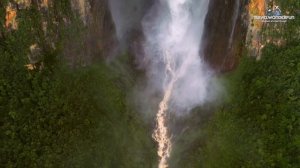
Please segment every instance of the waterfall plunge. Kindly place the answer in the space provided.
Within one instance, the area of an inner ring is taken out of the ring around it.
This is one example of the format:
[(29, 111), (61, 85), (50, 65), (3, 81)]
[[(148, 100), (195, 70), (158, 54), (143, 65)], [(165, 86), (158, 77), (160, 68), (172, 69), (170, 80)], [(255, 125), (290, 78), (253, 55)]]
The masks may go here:
[[(146, 86), (140, 94), (142, 99), (139, 99), (142, 109), (146, 114), (149, 109), (153, 109), (152, 98), (156, 97), (157, 93), (161, 93), (162, 99), (160, 103), (155, 105), (156, 110), (158, 105), (156, 116), (156, 127), (153, 133), (153, 137), (158, 144), (159, 168), (163, 168), (168, 167), (168, 161), (172, 148), (172, 144), (171, 133), (167, 124), (168, 121), (167, 114), (171, 112), (177, 115), (183, 115), (192, 109), (216, 98), (217, 92), (220, 91), (217, 84), (213, 81), (212, 74), (208, 69), (203, 60), (203, 56), (201, 52), (201, 40), (204, 29), (204, 22), (208, 8), (209, 0), (154, 0), (153, 6), (143, 18), (142, 23), (142, 27), (145, 39), (143, 44), (144, 54), (142, 55), (136, 54), (138, 64), (146, 70), (147, 78), (147, 82)], [(140, 9), (134, 5), (142, 5), (144, 1), (131, 0), (125, 3), (121, 0), (110, 0), (110, 6), (116, 27), (119, 40), (122, 41), (124, 34), (133, 27), (140, 16), (135, 14), (134, 10), (128, 10), (124, 13), (122, 9), (126, 8)]]
[(208, 0), (161, 0), (156, 3), (152, 9), (144, 19), (143, 23), (143, 27), (146, 40), (144, 47), (147, 60), (150, 60), (150, 65), (147, 70), (150, 83), (155, 84), (154, 86), (163, 94), (163, 98), (159, 105), (156, 117), (156, 127), (152, 136), (158, 143), (159, 168), (164, 168), (168, 167), (168, 161), (172, 148), (171, 134), (167, 125), (167, 113), (173, 111), (179, 114), (191, 110), (191, 109), (204, 103), (210, 99), (210, 86), (211, 77), (199, 53), (201, 44), (201, 39), (204, 27), (204, 22), (208, 6)]
[(142, 24), (146, 40), (144, 44), (145, 58), (148, 62), (147, 68), (148, 82), (151, 88), (164, 94), (166, 88), (172, 79), (167, 71), (165, 53), (169, 53), (173, 70), (177, 79), (174, 85), (171, 97), (169, 102), (171, 111), (175, 111), (177, 114), (181, 114), (190, 110), (206, 102), (215, 98), (215, 85), (212, 81), (211, 74), (204, 62), (200, 51), (202, 34), (204, 29), (204, 22), (208, 7), (209, 0), (159, 0), (153, 7), (145, 17)]

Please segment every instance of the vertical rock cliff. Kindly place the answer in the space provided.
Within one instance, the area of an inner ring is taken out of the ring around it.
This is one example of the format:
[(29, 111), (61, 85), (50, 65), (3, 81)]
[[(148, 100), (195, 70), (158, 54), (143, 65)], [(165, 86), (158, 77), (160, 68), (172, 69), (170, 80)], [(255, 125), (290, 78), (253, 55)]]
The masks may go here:
[(243, 22), (247, 16), (245, 11), (245, 7), (247, 2), (243, 0), (210, 0), (209, 8), (205, 24), (205, 32), (203, 38), (204, 43), (203, 50), (206, 60), (212, 68), (218, 72), (224, 72), (232, 70), (236, 67), (239, 61), (239, 56), (241, 53), (246, 36), (247, 28), (247, 24)]
[[(108, 4), (108, 0), (71, 0), (72, 4), (73, 10), (79, 14), (79, 17), (83, 23), (83, 27), (85, 31), (83, 34), (79, 34), (80, 38), (82, 38), (79, 43), (70, 41), (67, 45), (66, 52), (69, 62), (73, 65), (84, 65), (92, 63), (95, 60), (108, 56), (110, 51), (114, 48), (116, 42), (114, 37), (115, 33), (115, 30)], [(77, 49), (80, 48), (80, 50)]]

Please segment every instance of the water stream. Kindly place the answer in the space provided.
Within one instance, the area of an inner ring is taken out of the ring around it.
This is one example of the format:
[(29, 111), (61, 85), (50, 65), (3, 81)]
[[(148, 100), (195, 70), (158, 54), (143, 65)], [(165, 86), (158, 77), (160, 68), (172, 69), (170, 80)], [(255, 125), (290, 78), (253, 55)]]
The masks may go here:
[[(201, 45), (201, 39), (204, 27), (204, 20), (207, 12), (208, 4), (208, 0), (161, 0), (156, 3), (155, 7), (151, 10), (145, 19), (143, 25), (146, 38), (145, 49), (147, 57), (151, 60), (151, 65), (149, 69), (150, 77), (150, 81), (155, 81), (161, 85), (163, 97), (159, 105), (156, 117), (156, 127), (153, 133), (153, 137), (158, 145), (157, 153), (159, 157), (158, 168), (167, 168), (169, 159), (172, 149), (172, 134), (168, 126), (168, 113), (171, 112), (179, 113), (185, 111), (187, 111), (206, 101), (209, 76), (206, 72), (205, 65), (199, 52)], [(158, 79), (163, 79), (162, 81)]]

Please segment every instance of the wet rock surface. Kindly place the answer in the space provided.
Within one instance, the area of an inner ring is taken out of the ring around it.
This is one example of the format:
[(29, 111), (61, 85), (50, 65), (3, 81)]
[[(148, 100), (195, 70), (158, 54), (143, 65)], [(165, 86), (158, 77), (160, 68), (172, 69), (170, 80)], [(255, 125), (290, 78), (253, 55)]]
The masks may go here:
[(108, 1), (106, 0), (102, 1), (94, 0), (90, 0), (90, 18), (88, 18), (88, 30), (87, 41), (86, 46), (91, 53), (93, 55), (102, 57), (106, 55), (110, 49), (114, 46), (115, 40), (114, 38), (115, 30), (110, 11), (109, 10)]
[[(144, 1), (134, 0), (125, 1), (121, 0), (72, 0), (74, 10), (78, 12), (87, 30), (87, 31), (83, 36), (83, 47), (79, 44), (70, 43), (70, 45), (67, 50), (68, 56), (69, 54), (71, 64), (89, 64), (97, 59), (106, 58), (111, 58), (122, 53), (127, 50), (134, 55), (140, 49), (142, 42), (143, 36), (141, 24), (144, 16), (148, 9), (151, 8), (153, 0)], [(84, 49), (79, 52), (75, 49), (80, 47)], [(74, 58), (75, 54), (78, 58)]]
[(70, 40), (66, 45), (65, 52), (66, 58), (71, 66), (83, 66), (88, 65), (97, 60), (109, 56), (110, 51), (116, 46), (115, 31), (113, 22), (109, 8), (108, 0), (72, 0), (72, 5), (74, 12), (78, 13), (83, 24), (84, 33), (77, 35), (81, 38), (79, 42)]
[[(248, 25), (244, 23), (244, 19), (247, 17), (244, 11), (245, 11), (246, 1), (239, 1), (238, 5), (236, 0), (211, 0), (210, 3), (205, 24), (205, 32), (203, 38), (203, 51), (205, 60), (211, 67), (213, 69), (218, 72), (225, 72), (233, 70), (238, 64), (241, 53), (243, 48), (243, 44), (246, 38), (247, 26)], [(236, 20), (235, 20), (235, 15), (237, 16)]]
[[(85, 62), (88, 63), (98, 58), (109, 57), (127, 49), (133, 54), (144, 55), (140, 45), (143, 43), (143, 34), (141, 24), (145, 14), (152, 6), (153, 0), (138, 3), (133, 0), (132, 1), (134, 5), (130, 5), (131, 1), (125, 3), (121, 2), (118, 7), (121, 11), (124, 8), (128, 8), (133, 9), (123, 12), (127, 15), (122, 16), (123, 18), (129, 26), (124, 23), (116, 23), (116, 13), (113, 13), (108, 0), (101, 1), (95, 0), (85, 0), (89, 5), (89, 9), (80, 9), (80, 11), (85, 11), (85, 20), (88, 32), (85, 36), (84, 43), (85, 47), (83, 55)], [(238, 6), (236, 0), (211, 0), (205, 23), (205, 32), (203, 36), (203, 45), (202, 50), (205, 60), (211, 68), (217, 72), (226, 72), (235, 69), (238, 64), (240, 55), (241, 55), (243, 49), (243, 45), (246, 40), (247, 28), (247, 15), (246, 6), (248, 2), (243, 0), (239, 1)], [(125, 24), (118, 27), (123, 26), (124, 30), (116, 30), (116, 24)], [(126, 36), (119, 37), (121, 33), (126, 34)], [(131, 15), (135, 17), (130, 18)]]

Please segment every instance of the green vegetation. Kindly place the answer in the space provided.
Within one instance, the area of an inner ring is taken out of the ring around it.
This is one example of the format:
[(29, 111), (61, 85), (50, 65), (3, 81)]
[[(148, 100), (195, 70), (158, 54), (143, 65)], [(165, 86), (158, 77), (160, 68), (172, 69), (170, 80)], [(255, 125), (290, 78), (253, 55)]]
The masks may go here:
[[(206, 142), (202, 150), (202, 154), (197, 153), (198, 157), (202, 159), (202, 163), (197, 165), (198, 167), (213, 168), (282, 168), (297, 168), (300, 164), (300, 77), (300, 42), (299, 27), (300, 23), (299, 14), (297, 14), (296, 19), (280, 26), (274, 24), (267, 26), (263, 33), (267, 36), (274, 35), (269, 32), (276, 32), (276, 38), (282, 39), (286, 44), (280, 47), (269, 43), (262, 51), (262, 59), (258, 61), (247, 56), (241, 60), (241, 64), (237, 71), (230, 75), (228, 79), (230, 96), (226, 103), (215, 115), (208, 125), (206, 132)], [(287, 10), (294, 11), (300, 7), (299, 1), (282, 1), (282, 10)], [(279, 31), (272, 30), (280, 27)]]
[[(125, 60), (117, 60), (109, 66), (100, 61), (94, 65), (72, 69), (64, 64), (64, 48), (68, 40), (80, 41), (80, 32), (84, 31), (79, 19), (73, 15), (68, 0), (55, 1), (55, 5), (44, 14), (34, 5), (28, 9), (18, 11), (19, 30), (6, 30), (1, 25), (0, 48), (0, 150), (0, 167), (18, 167), (22, 168), (47, 167), (52, 168), (65, 167), (120, 167), (124, 168), (145, 167), (150, 167), (156, 161), (154, 148), (150, 132), (143, 123), (138, 115), (126, 102), (126, 91), (131, 89), (133, 82), (133, 78)], [(39, 61), (35, 70), (28, 70), (24, 65), (28, 64), (29, 46), (35, 43), (39, 44), (40, 50)], [(41, 21), (48, 21), (47, 33), (43, 32)], [(4, 10), (1, 6), (0, 19), (3, 24)]]
[[(247, 52), (245, 53), (237, 70), (225, 76), (224, 77), (228, 94), (225, 103), (221, 106), (204, 127), (200, 128), (200, 124), (191, 123), (194, 131), (191, 129), (179, 138), (175, 152), (181, 159), (173, 158), (177, 162), (174, 167), (197, 168), (195, 167), (212, 168), (298, 168), (300, 164), (300, 52), (300, 36), (299, 32), (300, 22), (300, 15), (296, 12), (300, 7), (300, 1), (292, 1), (278, 0), (277, 3), (285, 15), (288, 10), (290, 15), (295, 15), (295, 20), (288, 21), (287, 23), (274, 23), (266, 24), (262, 33), (262, 37), (266, 39), (271, 38), (270, 43), (266, 45), (262, 51), (261, 60), (258, 61), (254, 58), (249, 57)], [(281, 41), (280, 45), (275, 41)]]
[[(108, 65), (102, 59), (90, 66), (83, 67), (81, 62), (83, 58), (77, 55), (75, 60), (70, 67), (70, 62), (65, 61), (67, 46), (72, 42), (80, 54), (83, 48), (82, 37), (86, 31), (79, 18), (71, 9), (70, 0), (54, 0), (54, 6), (49, 8), (46, 12), (41, 12), (37, 4), (33, 4), (30, 8), (18, 11), (19, 30), (9, 30), (0, 26), (0, 166), (7, 168), (73, 167), (86, 168), (101, 167), (106, 168), (139, 168), (155, 167), (157, 158), (155, 153), (156, 147), (152, 140), (150, 127), (146, 125), (126, 100), (127, 94), (134, 84), (136, 74), (131, 71), (129, 55), (125, 55), (120, 59), (114, 61)], [(270, 25), (263, 32), (265, 36), (272, 36), (285, 41), (281, 47), (269, 43), (262, 51), (262, 59), (258, 61), (244, 56), (237, 71), (225, 78), (228, 83), (228, 99), (217, 111), (207, 125), (204, 120), (211, 117), (209, 112), (205, 113), (206, 108), (195, 110), (192, 115), (174, 122), (182, 124), (182, 131), (178, 137), (174, 137), (175, 142), (171, 166), (181, 168), (297, 168), (300, 164), (300, 40), (299, 30), (300, 19), (299, 13), (294, 20), (273, 29)], [(24, 66), (29, 63), (28, 55), (32, 54), (29, 48), (33, 44), (38, 44), (39, 51), (35, 70), (29, 70)], [(300, 8), (299, 0), (288, 1), (280, 0), (281, 10), (293, 12)], [(6, 0), (1, 0), (0, 5), (0, 24), (4, 24)], [(42, 22), (47, 22), (47, 31), (44, 31)], [(202, 111), (202, 117), (196, 111)]]
[(299, 61), (300, 55), (300, 45), (295, 45), (284, 48), (278, 48), (274, 46), (267, 46), (263, 52), (262, 60), (258, 62), (250, 58), (245, 58), (235, 77), (232, 89), (233, 96), (220, 112), (217, 113), (211, 123), (208, 134), (205, 161), (205, 167), (217, 168), (220, 167), (226, 168), (243, 167), (248, 168), (273, 167), (296, 168), (300, 163), (300, 157), (299, 153), (300, 147), (300, 126), (299, 122), (300, 114), (300, 91), (300, 65)]

